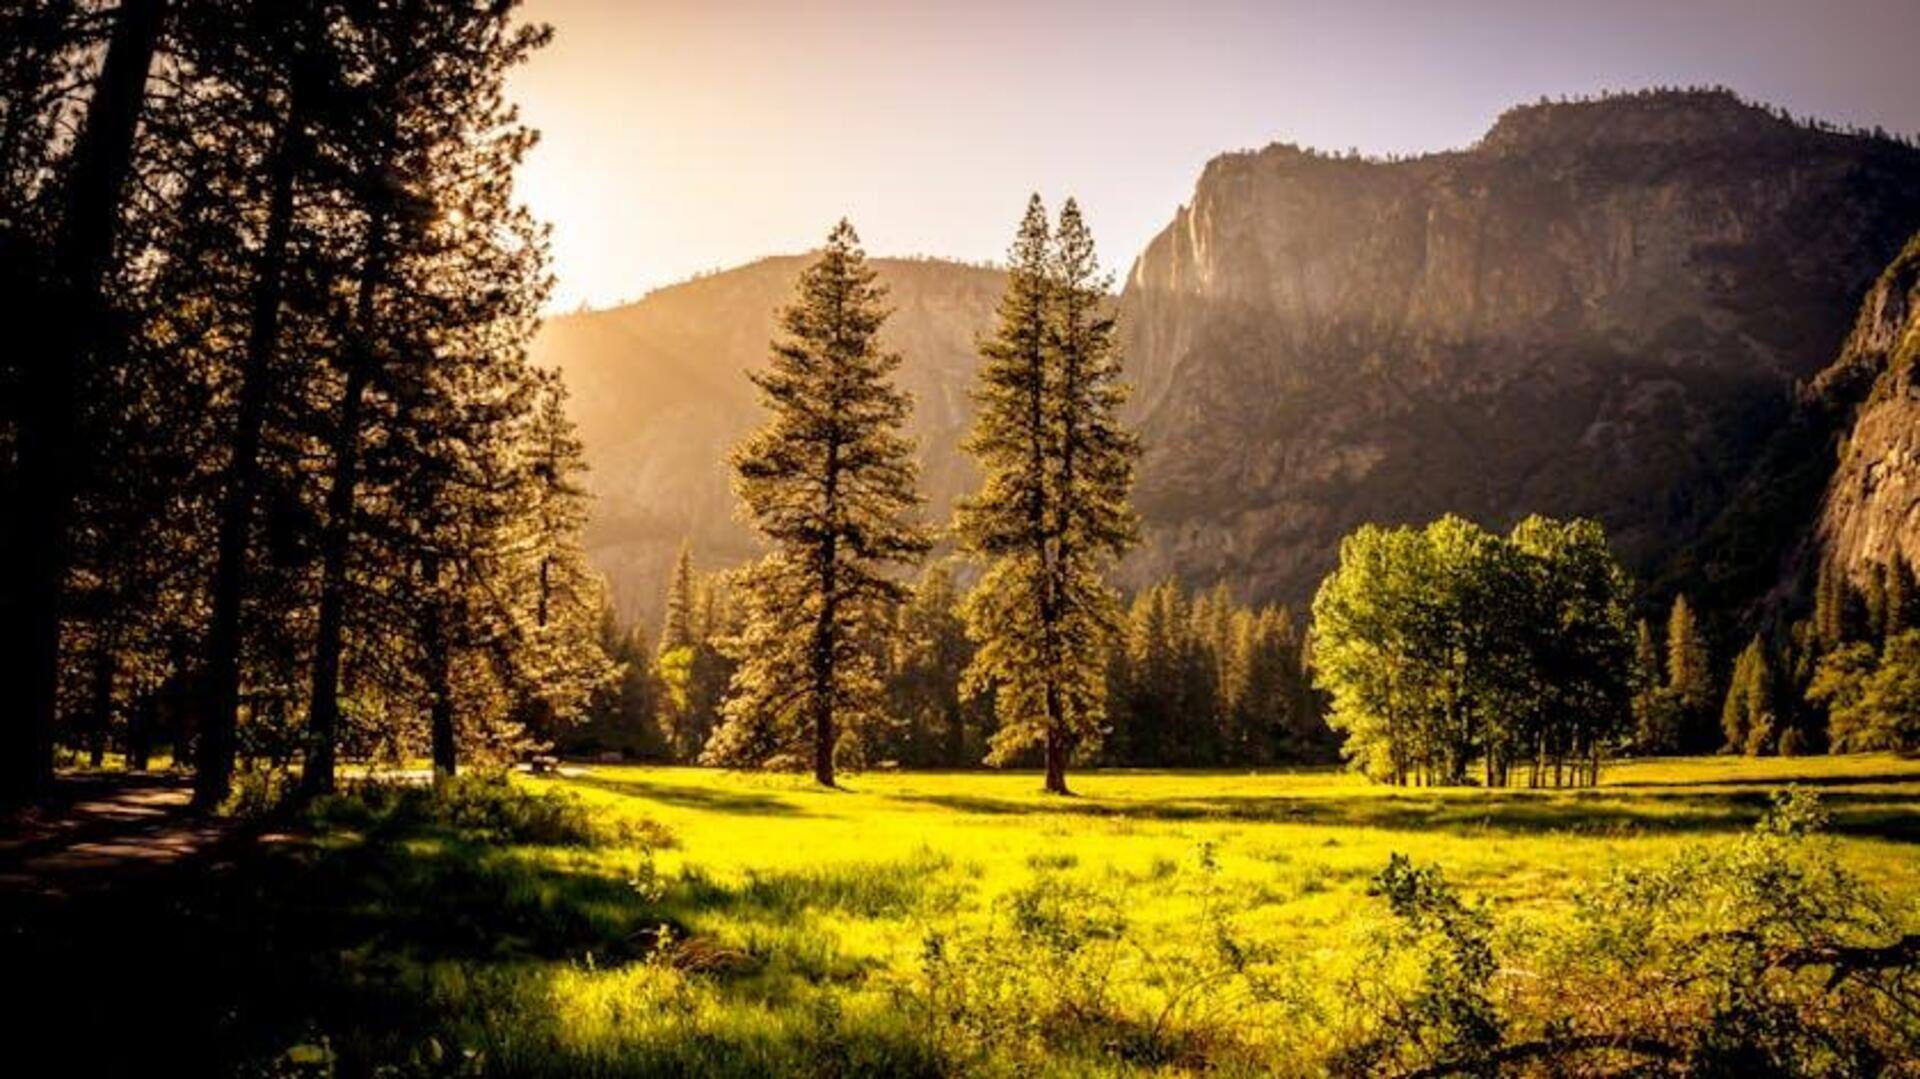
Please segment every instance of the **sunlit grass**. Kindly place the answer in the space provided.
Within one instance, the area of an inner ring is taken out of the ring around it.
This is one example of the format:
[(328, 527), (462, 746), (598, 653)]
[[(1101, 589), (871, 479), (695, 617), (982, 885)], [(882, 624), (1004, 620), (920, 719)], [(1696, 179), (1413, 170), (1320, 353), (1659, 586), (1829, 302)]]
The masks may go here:
[[(1747, 830), (1785, 784), (1816, 788), (1830, 812), (1839, 859), (1891, 897), (1899, 922), (1920, 927), (1920, 761), (1866, 756), (1755, 760), (1720, 758), (1619, 763), (1590, 791), (1393, 790), (1332, 769), (1197, 773), (1100, 772), (1075, 775), (1075, 798), (1043, 796), (1033, 773), (860, 773), (825, 791), (797, 776), (600, 765), (566, 778), (515, 780), (525, 794), (565, 793), (586, 810), (474, 788), (429, 802), (392, 786), (321, 808), (250, 870), (250, 890), (207, 892), (164, 937), (191, 953), (238, 956), (263, 968), (219, 984), (249, 987), (231, 1006), (262, 1034), (268, 1059), (331, 1059), (344, 1074), (399, 1060), (429, 1073), (457, 1068), (505, 1074), (1124, 1074), (1167, 1069), (1242, 1075), (1305, 1072), (1365, 1020), (1339, 991), (1367, 963), (1364, 943), (1387, 919), (1367, 885), (1395, 852), (1444, 867), (1449, 879), (1517, 926), (1555, 924), (1578, 893), (1620, 865), (1648, 864)], [(947, 987), (1045, 1005), (1055, 973), (1022, 952), (1009, 969), (978, 965), (1037, 900), (1065, 895), (1072, 915), (1111, 919), (1125, 941), (1093, 997), (1103, 1010), (1061, 1027), (1037, 1010), (1028, 1029), (957, 1038), (933, 980), (937, 951), (959, 964)], [(1215, 994), (1205, 979), (1225, 928), (1239, 945), (1264, 951), (1264, 976), (1285, 988), (1272, 1000)], [(75, 912), (83, 941), (97, 924)]]

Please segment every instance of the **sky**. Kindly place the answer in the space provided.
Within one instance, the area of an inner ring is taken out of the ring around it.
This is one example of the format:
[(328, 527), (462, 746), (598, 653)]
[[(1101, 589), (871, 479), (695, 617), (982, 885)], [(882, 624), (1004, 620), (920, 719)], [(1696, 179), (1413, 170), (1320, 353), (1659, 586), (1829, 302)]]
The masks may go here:
[(554, 227), (555, 310), (611, 305), (699, 273), (814, 247), (842, 215), (854, 221), (870, 253), (1000, 260), (1029, 193), (1079, 199), (1110, 270), (1121, 273), (1190, 196), (1203, 164), (1218, 153), (1287, 141), (1331, 151), (1404, 154), (1467, 146), (1508, 106), (1541, 98), (1665, 84), (1725, 84), (1749, 98), (1843, 123), (1920, 132), (1920, 0), (1268, 0), (978, 0), (948, 3), (860, 0), (525, 0), (525, 16), (554, 25), (556, 41), (512, 77), (510, 93), (542, 138), (518, 178), (523, 199)]

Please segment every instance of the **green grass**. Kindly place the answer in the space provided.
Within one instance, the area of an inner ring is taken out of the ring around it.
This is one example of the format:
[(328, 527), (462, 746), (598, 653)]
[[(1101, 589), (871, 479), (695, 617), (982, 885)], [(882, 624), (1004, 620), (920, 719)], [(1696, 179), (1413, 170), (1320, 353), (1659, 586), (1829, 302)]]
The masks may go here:
[[(1077, 774), (1077, 798), (1044, 797), (1032, 773), (854, 774), (841, 790), (821, 790), (794, 776), (602, 765), (574, 778), (518, 782), (578, 797), (595, 826), (556, 829), (542, 812), (516, 809), (513, 817), (396, 811), (404, 799), (320, 813), (239, 871), (244, 884), (179, 908), (180, 924), (158, 930), (193, 952), (225, 952), (222, 980), (240, 986), (204, 1031), (243, 1059), (289, 1069), (319, 1059), (346, 1073), (399, 1061), (401, 1072), (900, 1075), (975, 1072), (1117, 1074), (1158, 1071), (1311, 1072), (1354, 1006), (1338, 997), (1386, 916), (1366, 887), (1395, 852), (1440, 865), (1459, 888), (1522, 926), (1561, 918), (1576, 893), (1620, 866), (1655, 863), (1700, 842), (1744, 833), (1788, 783), (1816, 789), (1831, 814), (1839, 860), (1892, 898), (1897, 922), (1920, 926), (1920, 761), (1863, 756), (1752, 760), (1723, 758), (1619, 763), (1597, 789), (1573, 791), (1390, 790), (1337, 771)], [(1069, 1029), (1052, 1019), (968, 1039), (959, 1015), (1020, 1015), (1022, 1002), (1069, 986), (1082, 1013)], [(1227, 940), (1271, 957), (1259, 991), (1210, 981)], [(1098, 970), (1072, 950), (1088, 940), (1103, 942)], [(1049, 961), (1047, 941), (1069, 940)]]
[[(1077, 798), (1045, 797), (1033, 775), (990, 773), (871, 774), (848, 777), (843, 791), (820, 790), (798, 777), (670, 768), (602, 767), (564, 784), (607, 812), (657, 819), (678, 837), (677, 847), (652, 856), (651, 872), (665, 882), (660, 908), (706, 954), (739, 957), (719, 973), (663, 979), (658, 971), (569, 969), (552, 988), (570, 1049), (612, 1055), (659, 1037), (731, 1036), (749, 1020), (770, 1030), (805, 1028), (825, 1001), (847, 1020), (887, 1029), (899, 988), (921, 976), (929, 936), (984, 926), (1036, 880), (1062, 878), (1113, 904), (1130, 937), (1153, 943), (1129, 993), (1203, 959), (1212, 945), (1207, 906), (1227, 910), (1248, 940), (1337, 965), (1382, 917), (1365, 888), (1395, 851), (1440, 864), (1463, 890), (1525, 917), (1554, 918), (1577, 890), (1617, 866), (1656, 861), (1704, 839), (1741, 833), (1763, 814), (1772, 791), (1792, 782), (1817, 789), (1832, 813), (1843, 863), (1897, 899), (1909, 924), (1920, 921), (1920, 762), (1865, 756), (1753, 760), (1718, 758), (1623, 763), (1608, 770), (1600, 789), (1573, 791), (1389, 790), (1334, 770), (1217, 773), (1101, 773), (1076, 776)], [(631, 994), (683, 993), (692, 1009), (668, 1032), (645, 1033), (615, 1019), (615, 1004)], [(610, 875), (630, 865), (630, 852), (610, 848), (590, 855)], [(1097, 1051), (1071, 1068), (1122, 1066)]]

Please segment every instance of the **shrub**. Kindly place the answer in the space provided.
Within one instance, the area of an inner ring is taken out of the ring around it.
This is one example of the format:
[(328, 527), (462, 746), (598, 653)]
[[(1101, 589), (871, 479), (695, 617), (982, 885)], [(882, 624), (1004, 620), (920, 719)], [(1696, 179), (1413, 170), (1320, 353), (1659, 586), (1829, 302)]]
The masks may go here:
[(356, 785), (349, 793), (319, 801), (312, 809), (317, 821), (365, 829), (412, 830), (443, 827), (468, 838), (495, 842), (577, 847), (637, 844), (653, 847), (672, 847), (672, 834), (657, 822), (597, 813), (576, 796), (560, 790), (538, 790), (516, 782), (507, 774), (475, 772), (425, 786), (372, 781)]

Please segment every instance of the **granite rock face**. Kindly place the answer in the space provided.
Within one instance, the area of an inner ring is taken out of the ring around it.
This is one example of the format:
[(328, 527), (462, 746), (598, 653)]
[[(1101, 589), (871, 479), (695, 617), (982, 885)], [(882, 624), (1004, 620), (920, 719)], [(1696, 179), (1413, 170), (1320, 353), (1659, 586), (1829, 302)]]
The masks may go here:
[(1656, 575), (1718, 520), (1778, 428), (1792, 416), (1797, 389), (1831, 361), (1867, 288), (1920, 222), (1920, 151), (1888, 140), (1807, 128), (1723, 93), (1686, 91), (1514, 109), (1470, 150), (1392, 161), (1331, 157), (1282, 146), (1218, 157), (1202, 173), (1193, 199), (1135, 262), (1120, 308), (1136, 389), (1133, 407), (1147, 445), (1139, 492), (1147, 539), (1127, 569), (1135, 582), (1170, 573), (1198, 585), (1224, 580), (1251, 597), (1304, 601), (1333, 562), (1338, 538), (1363, 522), (1421, 521), (1452, 511), (1501, 527), (1531, 512), (1599, 517), (1634, 568)]
[(1918, 234), (1866, 297), (1854, 329), (1834, 366), (1823, 375), (1818, 388), (1837, 397), (1859, 397), (1846, 438), (1840, 443), (1837, 467), (1826, 487), (1814, 531), (1816, 552), (1863, 585), (1870, 570), (1888, 564), (1897, 553), (1910, 566), (1920, 567), (1920, 369), (1920, 238)]

